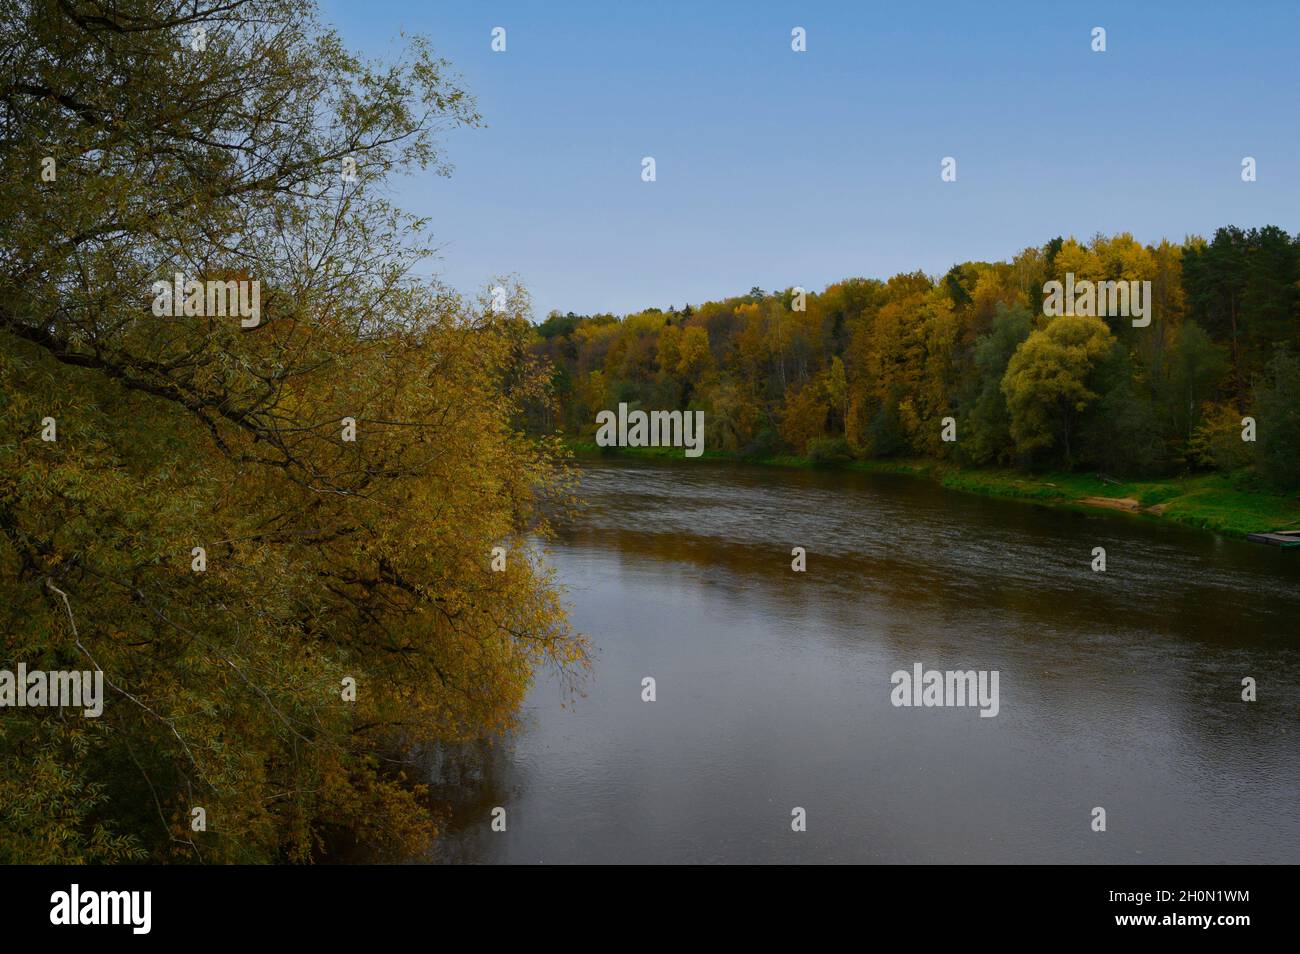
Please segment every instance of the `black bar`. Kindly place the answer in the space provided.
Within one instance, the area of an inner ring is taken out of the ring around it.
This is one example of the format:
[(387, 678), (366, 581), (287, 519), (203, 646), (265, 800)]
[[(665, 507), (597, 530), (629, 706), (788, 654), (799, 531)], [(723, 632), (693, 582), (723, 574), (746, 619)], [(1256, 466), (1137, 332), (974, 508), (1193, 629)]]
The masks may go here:
[[(1264, 937), (1294, 935), (1294, 871), (1278, 867), (1003, 867), (993, 871), (970, 867), (877, 867), (869, 871), (781, 872), (673, 872), (670, 883), (656, 884), (657, 872), (594, 877), (587, 872), (501, 874), (484, 869), (434, 866), (187, 867), (0, 867), (6, 940), (30, 935), (120, 938), (128, 943), (236, 941), (274, 939), (365, 940), (430, 933), (430, 943), (446, 944), (459, 933), (516, 928), (539, 942), (559, 932), (577, 939), (585, 926), (613, 918), (635, 935), (697, 924), (763, 931), (766, 925), (813, 929), (837, 924), (863, 939), (904, 929), (919, 941), (944, 938), (978, 940), (1096, 937), (1185, 942), (1200, 938), (1220, 945)], [(150, 891), (148, 934), (135, 934), (132, 925), (53, 925), (54, 893), (69, 893), (75, 883), (83, 903), (88, 892)]]

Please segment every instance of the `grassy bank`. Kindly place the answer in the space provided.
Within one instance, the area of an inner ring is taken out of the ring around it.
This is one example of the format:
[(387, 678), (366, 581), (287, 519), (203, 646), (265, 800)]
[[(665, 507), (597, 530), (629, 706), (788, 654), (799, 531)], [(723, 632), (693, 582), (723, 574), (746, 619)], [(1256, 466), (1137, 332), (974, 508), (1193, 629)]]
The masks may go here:
[[(1109, 509), (1145, 518), (1165, 520), (1239, 537), (1251, 532), (1300, 527), (1300, 499), (1270, 493), (1250, 471), (1153, 479), (1103, 479), (1095, 474), (1058, 472), (1030, 473), (1006, 469), (971, 469), (934, 461), (916, 459), (848, 461), (837, 468), (862, 472), (903, 474), (933, 480), (952, 490), (1058, 506)], [(578, 457), (608, 456), (682, 460), (681, 448), (620, 448), (612, 453), (590, 442), (570, 440), (569, 445)], [(786, 456), (742, 459), (722, 453), (706, 451), (700, 459), (792, 467), (814, 467), (809, 459)]]

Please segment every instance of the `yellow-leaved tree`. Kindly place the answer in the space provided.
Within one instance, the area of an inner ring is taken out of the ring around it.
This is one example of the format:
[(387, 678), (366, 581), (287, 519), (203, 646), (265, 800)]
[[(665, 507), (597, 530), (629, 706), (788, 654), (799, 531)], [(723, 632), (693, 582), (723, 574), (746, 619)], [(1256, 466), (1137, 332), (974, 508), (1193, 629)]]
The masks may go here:
[(1012, 355), (1001, 385), (1010, 415), (1010, 433), (1021, 453), (1050, 449), (1059, 444), (1067, 463), (1071, 462), (1072, 442), (1078, 418), (1099, 395), (1089, 386), (1091, 373), (1110, 355), (1115, 339), (1101, 318), (1081, 316), (1062, 316), (1051, 319), (1045, 327), (1032, 332)]
[[(383, 180), (402, 169), (447, 171), (433, 137), (440, 127), (478, 122), (473, 102), (421, 39), (398, 65), (365, 63), (348, 52), (304, 0), (59, 2), (0, 0), (0, 46), (7, 50), (0, 122), (0, 669), (102, 670), (106, 697), (98, 719), (54, 707), (0, 708), (0, 862), (313, 860), (343, 835), (387, 856), (417, 852), (436, 831), (436, 819), (405, 763), (414, 746), (490, 737), (509, 727), (538, 665), (580, 676), (586, 647), (569, 629), (535, 542), (547, 534), (538, 503), (566, 496), (569, 479), (557, 447), (522, 436), (522, 407), (545, 396), (544, 377), (528, 356), (523, 290), (474, 303), (410, 277), (427, 248), (423, 227), (384, 201)], [(205, 289), (189, 308), (155, 307), (177, 274)], [(253, 309), (214, 311), (212, 289), (239, 288)]]

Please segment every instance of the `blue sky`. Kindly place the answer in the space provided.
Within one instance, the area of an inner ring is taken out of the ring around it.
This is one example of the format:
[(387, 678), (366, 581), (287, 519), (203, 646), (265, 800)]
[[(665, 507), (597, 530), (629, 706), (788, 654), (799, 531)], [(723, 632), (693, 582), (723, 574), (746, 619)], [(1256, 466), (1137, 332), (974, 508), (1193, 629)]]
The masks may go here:
[[(402, 32), (427, 34), (472, 90), (487, 126), (441, 137), (455, 170), (450, 180), (422, 174), (394, 183), (394, 196), (407, 210), (429, 216), (442, 252), (426, 269), (465, 293), (475, 293), (496, 275), (515, 274), (531, 289), (539, 319), (549, 310), (622, 313), (799, 284), (812, 290), (849, 276), (882, 277), (917, 268), (940, 274), (959, 261), (1004, 259), (1056, 236), (1131, 231), (1140, 241), (1176, 240), (1226, 224), (1300, 226), (1300, 2), (1245, 3), (914, 3), (434, 2), (415, 0), (323, 0), (322, 15), (353, 49), (375, 56), (396, 53)], [(1258, 182), (1241, 182), (1241, 157), (1257, 158)], [(942, 157), (957, 158), (957, 182), (940, 182)], [(790, 31), (806, 28), (808, 52), (791, 52)], [(657, 182), (641, 181), (641, 157), (656, 158)], [(507, 52), (491, 52), (491, 29), (507, 29)], [(1095, 25), (1107, 29), (1107, 52), (1090, 50)]]

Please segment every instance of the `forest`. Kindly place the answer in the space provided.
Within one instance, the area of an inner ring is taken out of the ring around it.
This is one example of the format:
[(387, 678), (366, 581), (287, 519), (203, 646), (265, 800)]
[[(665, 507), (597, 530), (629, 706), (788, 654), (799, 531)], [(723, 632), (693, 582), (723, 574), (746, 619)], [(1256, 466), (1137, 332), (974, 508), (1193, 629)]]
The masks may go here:
[[(924, 457), (970, 466), (1077, 469), (1132, 477), (1205, 471), (1249, 471), (1276, 491), (1300, 491), (1300, 239), (1275, 226), (1244, 229), (1227, 225), (1207, 238), (1144, 245), (1127, 233), (1081, 241), (1059, 237), (998, 263), (966, 262), (935, 278), (918, 271), (879, 279), (851, 277), (815, 293), (794, 287), (661, 310), (656, 307), (624, 316), (551, 313), (537, 328), (532, 351), (550, 363), (557, 409), (533, 407), (534, 426), (589, 439), (598, 411), (617, 406), (704, 411), (707, 452), (756, 458), (790, 455), (828, 464), (857, 458)], [(1127, 318), (1044, 314), (1044, 285), (1070, 280), (1150, 282), (1150, 321), (1140, 328)], [(954, 419), (956, 440), (944, 441), (942, 421)]]

